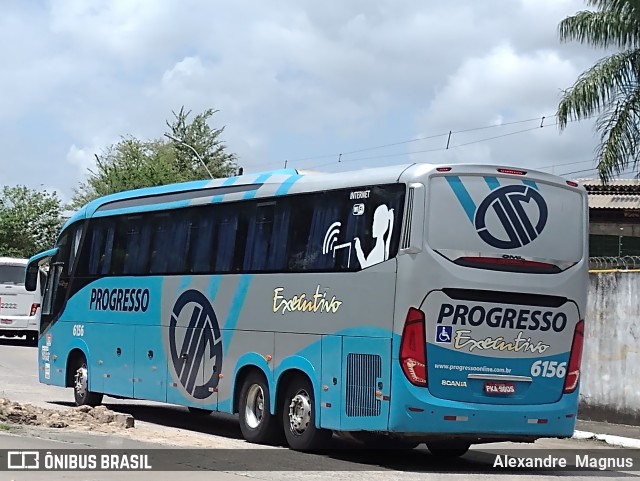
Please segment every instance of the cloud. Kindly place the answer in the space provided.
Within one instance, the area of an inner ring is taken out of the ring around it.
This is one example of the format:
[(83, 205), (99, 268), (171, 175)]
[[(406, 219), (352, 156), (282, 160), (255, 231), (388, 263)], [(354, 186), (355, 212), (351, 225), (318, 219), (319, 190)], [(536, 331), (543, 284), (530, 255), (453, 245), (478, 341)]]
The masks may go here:
[[(69, 194), (92, 163), (93, 154), (128, 134), (146, 139), (161, 137), (172, 111), (183, 105), (194, 112), (210, 108), (220, 109), (211, 122), (217, 127), (227, 125), (223, 136), (230, 150), (237, 153), (246, 171), (279, 167), (289, 158), (291, 166), (312, 167), (332, 161), (327, 170), (418, 160), (451, 159), (460, 151), (465, 159), (534, 163), (538, 157), (550, 163), (590, 154), (595, 142), (589, 125), (572, 126), (561, 136), (550, 127), (528, 134), (427, 155), (409, 155), (408, 151), (443, 147), (442, 138), (364, 152), (357, 156), (395, 155), (337, 165), (334, 154), (427, 135), (483, 125), (502, 124), (555, 112), (560, 90), (568, 87), (580, 72), (603, 53), (578, 44), (560, 44), (557, 34), (557, 22), (585, 6), (581, 0), (496, 0), (418, 3), (408, 0), (357, 0), (328, 5), (310, 0), (240, 1), (223, 4), (190, 0), (182, 2), (151, 2), (144, 0), (43, 0), (43, 2), (11, 2), (0, 19), (0, 59), (4, 66), (0, 87), (5, 94), (0, 112), (0, 128), (10, 133), (5, 140), (5, 157), (0, 161), (5, 183), (31, 182), (34, 186), (47, 181)], [(490, 132), (452, 136), (452, 142), (472, 141)], [(315, 157), (332, 153), (332, 157), (295, 163), (296, 158)], [(492, 130), (508, 133), (507, 126)]]

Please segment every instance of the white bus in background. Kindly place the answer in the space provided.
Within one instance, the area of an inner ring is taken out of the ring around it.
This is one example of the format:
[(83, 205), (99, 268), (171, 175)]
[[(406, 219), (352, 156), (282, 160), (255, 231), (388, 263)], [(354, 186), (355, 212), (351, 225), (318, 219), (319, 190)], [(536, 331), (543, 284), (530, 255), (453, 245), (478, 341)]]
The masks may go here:
[(37, 343), (40, 324), (42, 287), (44, 284), (42, 271), (38, 280), (39, 285), (35, 291), (30, 292), (25, 289), (25, 270), (27, 263), (27, 259), (0, 257), (0, 336), (14, 338), (12, 337), (26, 336), (27, 341), (33, 344)]

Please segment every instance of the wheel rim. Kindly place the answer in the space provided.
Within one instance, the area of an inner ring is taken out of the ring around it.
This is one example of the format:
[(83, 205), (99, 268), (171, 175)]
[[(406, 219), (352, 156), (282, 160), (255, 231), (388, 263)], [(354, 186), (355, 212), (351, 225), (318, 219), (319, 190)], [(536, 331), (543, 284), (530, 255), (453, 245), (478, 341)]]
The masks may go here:
[(257, 384), (252, 384), (247, 392), (245, 412), (244, 416), (245, 418), (245, 422), (250, 428), (255, 429), (261, 424), (264, 414), (264, 392), (261, 386)]
[(291, 432), (297, 435), (302, 435), (306, 430), (311, 419), (311, 400), (309, 394), (304, 390), (299, 390), (292, 399), (289, 405), (289, 423)]
[(75, 390), (77, 394), (80, 398), (84, 398), (88, 390), (88, 376), (87, 367), (85, 363), (76, 371), (75, 380)]

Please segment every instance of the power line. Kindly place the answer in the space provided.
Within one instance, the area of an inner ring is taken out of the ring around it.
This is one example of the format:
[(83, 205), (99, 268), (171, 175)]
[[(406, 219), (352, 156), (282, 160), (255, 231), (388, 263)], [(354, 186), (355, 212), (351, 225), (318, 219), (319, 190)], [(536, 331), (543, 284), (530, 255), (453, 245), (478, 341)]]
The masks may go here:
[[(590, 169), (579, 170), (560, 174), (559, 175), (563, 176), (576, 174), (579, 173), (583, 173), (595, 171), (599, 169), (597, 166)], [(624, 175), (632, 173), (636, 172), (635, 171), (635, 166), (631, 167), (624, 168), (623, 171), (618, 173), (613, 176), (615, 177), (619, 177), (620, 175)], [(632, 170), (626, 170), (630, 168)]]
[[(503, 127), (536, 121), (540, 121), (540, 127), (544, 127), (544, 119), (557, 117), (557, 113), (552, 115), (544, 116), (521, 120), (514, 121), (498, 124), (494, 124), (481, 126), (458, 130), (452, 130), (438, 134), (417, 137), (410, 139), (369, 147), (343, 152), (314, 156), (303, 157), (285, 160), (285, 166), (292, 162), (302, 162), (306, 161), (340, 157), (344, 155), (347, 155), (401, 145), (448, 136), (482, 130)], [(254, 167), (264, 165), (270, 165), (274, 162), (266, 162), (255, 164)], [(416, 153), (430, 152), (434, 150), (427, 150), (425, 151), (419, 151)], [(392, 154), (395, 155), (405, 155), (403, 154)]]
[(499, 124), (495, 124), (472, 128), (455, 131), (450, 131), (445, 133), (411, 139), (387, 144), (345, 152), (341, 155), (349, 155), (351, 154), (399, 145), (425, 140), (447, 136), (448, 135), (464, 133), (481, 130), (492, 128), (501, 127), (535, 121), (540, 120), (544, 121), (545, 116), (529, 119)]
[[(443, 151), (488, 141), (532, 131), (541, 129), (545, 127), (557, 126), (560, 123), (556, 122), (556, 123), (544, 125), (542, 124), (537, 127), (533, 127), (486, 138), (446, 147), (415, 151), (391, 154), (387, 154), (375, 156), (362, 157), (351, 159), (340, 159), (339, 163), (353, 162), (357, 161), (378, 159), (383, 158), (397, 157), (416, 154)], [(334, 164), (336, 162), (329, 162), (309, 167), (312, 168), (318, 168)], [(585, 120), (595, 117), (591, 116), (580, 120)], [(575, 119), (573, 120), (569, 120), (569, 122), (574, 122), (579, 120)]]
[(583, 163), (587, 162), (591, 162), (595, 159), (589, 159), (587, 160), (577, 161), (558, 164), (554, 164), (546, 166), (534, 167), (531, 169), (536, 170), (540, 170), (559, 167), (570, 165), (574, 165)]

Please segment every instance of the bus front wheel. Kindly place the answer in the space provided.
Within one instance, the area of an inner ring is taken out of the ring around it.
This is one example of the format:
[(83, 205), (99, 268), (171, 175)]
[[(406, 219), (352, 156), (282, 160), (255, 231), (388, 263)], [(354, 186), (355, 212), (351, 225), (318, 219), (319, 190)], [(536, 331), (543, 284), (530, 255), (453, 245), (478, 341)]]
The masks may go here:
[(77, 361), (76, 368), (74, 375), (74, 396), (76, 405), (81, 406), (85, 405), (93, 407), (99, 405), (102, 401), (103, 395), (100, 393), (96, 393), (89, 391), (88, 374), (88, 369), (86, 360), (84, 356), (80, 356)]
[(249, 442), (259, 444), (275, 444), (280, 441), (281, 435), (281, 431), (275, 415), (271, 414), (270, 405), (269, 389), (264, 376), (254, 371), (250, 373), (245, 379), (242, 385), (239, 402), (239, 413), (240, 427), (244, 438)]
[(286, 388), (281, 412), (286, 440), (289, 446), (295, 450), (313, 450), (322, 448), (330, 441), (332, 434), (331, 430), (320, 429), (316, 427), (315, 399), (312, 384), (305, 376), (297, 376), (290, 381)]

